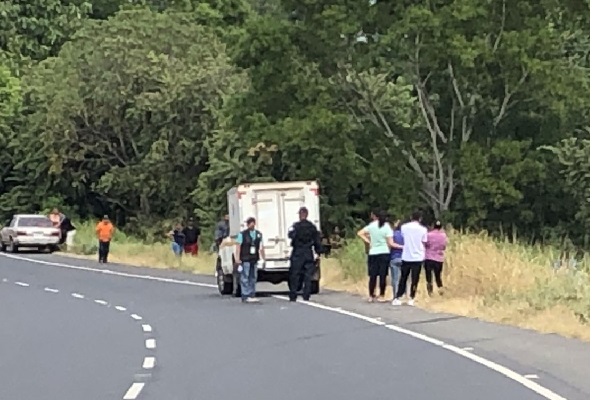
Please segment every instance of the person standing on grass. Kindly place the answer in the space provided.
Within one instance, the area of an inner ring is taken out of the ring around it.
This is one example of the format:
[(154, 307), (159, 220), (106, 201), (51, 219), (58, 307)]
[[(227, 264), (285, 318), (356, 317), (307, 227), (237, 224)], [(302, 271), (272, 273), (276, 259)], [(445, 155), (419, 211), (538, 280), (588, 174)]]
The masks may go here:
[(419, 211), (415, 211), (412, 215), (411, 221), (401, 226), (401, 232), (404, 241), (404, 245), (401, 259), (402, 261), (399, 288), (395, 298), (392, 303), (394, 305), (402, 305), (401, 299), (406, 292), (407, 281), (410, 275), (411, 280), (410, 295), (410, 299), (407, 304), (413, 307), (420, 275), (425, 256), (425, 243), (427, 243), (427, 228), (421, 224), (423, 214)]
[(241, 300), (245, 303), (254, 303), (259, 301), (256, 296), (257, 265), (260, 259), (265, 260), (265, 252), (262, 240), (262, 235), (259, 231), (255, 229), (256, 223), (255, 218), (251, 217), (246, 220), (247, 229), (238, 234), (236, 240), (236, 245), (235, 260), (240, 274), (241, 294)]
[[(360, 230), (357, 234), (369, 247), (368, 257), (369, 293), (369, 302), (379, 301), (384, 302), (387, 274), (390, 262), (390, 248), (399, 249), (402, 247), (393, 241), (393, 231), (387, 220), (386, 212), (380, 211), (372, 214), (374, 220), (367, 226)], [(377, 284), (377, 278), (379, 278), (379, 297), (376, 297), (375, 292)]]
[(182, 231), (185, 238), (184, 246), (184, 250), (185, 254), (190, 254), (193, 256), (198, 256), (199, 247), (198, 243), (200, 238), (200, 230), (194, 224), (194, 220), (190, 217), (187, 225)]
[(177, 257), (181, 257), (184, 248), (185, 240), (185, 236), (182, 231), (183, 231), (181, 223), (176, 223), (173, 228), (173, 230), (167, 235), (172, 239), (171, 245), (172, 251)]
[(110, 249), (110, 243), (112, 239), (114, 232), (114, 227), (109, 218), (108, 215), (104, 215), (102, 220), (97, 224), (95, 229), (97, 237), (99, 241), (99, 246), (98, 250), (99, 260), (100, 263), (107, 263), (107, 260)]
[[(391, 250), (390, 257), (391, 259), (390, 264), (391, 282), (393, 295), (393, 299), (397, 298), (399, 280), (400, 276), (400, 272), (402, 263), (402, 249), (393, 248)], [(404, 242), (401, 230), (402, 222), (400, 220), (396, 221), (394, 228), (393, 237), (394, 243), (403, 247)]]
[(432, 276), (433, 274), (440, 294), (443, 294), (442, 273), (443, 266), (448, 239), (446, 232), (443, 230), (441, 221), (437, 220), (434, 224), (432, 230), (428, 233), (425, 254), (425, 274), (428, 294), (431, 296), (433, 292), (433, 287)]

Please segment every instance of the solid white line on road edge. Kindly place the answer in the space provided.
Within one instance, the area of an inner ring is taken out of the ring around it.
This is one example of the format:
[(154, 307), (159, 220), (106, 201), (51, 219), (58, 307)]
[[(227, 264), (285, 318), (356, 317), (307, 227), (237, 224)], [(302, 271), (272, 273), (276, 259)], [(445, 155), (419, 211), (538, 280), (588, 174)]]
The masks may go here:
[(217, 288), (217, 284), (210, 284), (185, 280), (181, 280), (157, 277), (148, 275), (142, 275), (119, 272), (106, 269), (102, 269), (78, 266), (62, 263), (52, 262), (24, 257), (8, 254), (4, 254), (0, 253), (0, 255), (8, 258), (40, 264), (70, 269), (100, 273), (110, 275), (125, 277), (155, 281), (161, 282), (210, 288)]
[(82, 299), (84, 298), (84, 296), (80, 294), (76, 293), (72, 293), (71, 296), (75, 298)]
[(114, 308), (119, 311), (126, 311), (126, 308), (121, 306), (115, 306)]
[(154, 339), (148, 339), (145, 341), (145, 345), (147, 349), (155, 349), (156, 347), (156, 340)]
[(16, 285), (24, 287), (29, 287), (29, 284), (28, 283), (20, 282), (16, 281), (18, 282), (15, 282)]
[(145, 357), (142, 366), (142, 368), (147, 369), (151, 369), (155, 367), (156, 361), (155, 357)]
[(106, 306), (107, 304), (108, 306), (108, 302), (100, 299), (98, 299), (94, 300), (95, 303)]
[(44, 287), (44, 291), (52, 293), (58, 293), (59, 291), (59, 290), (46, 287), (45, 289)]
[(142, 317), (136, 314), (132, 314), (129, 316), (135, 320), (141, 320), (142, 318)]
[[(536, 393), (549, 400), (567, 400), (567, 399), (542, 386), (503, 366), (455, 346), (447, 344), (440, 340), (412, 331), (393, 325), (388, 325), (376, 319), (341, 309), (327, 306), (318, 303), (302, 301), (297, 302), (319, 309), (331, 311), (340, 314), (352, 316), (377, 325), (383, 325), (389, 329), (415, 338), (432, 344), (452, 352), (458, 355), (469, 359), (507, 377), (512, 380), (517, 382)], [(272, 296), (277, 298), (288, 299), (282, 296)]]
[[(455, 346), (444, 344), (438, 346), (459, 355), (469, 359), (501, 374), (519, 383), (549, 400), (568, 400), (563, 397), (509, 369), (486, 359), (475, 355)], [(76, 266), (62, 263), (51, 262), (13, 255), (5, 254), (1, 254), (5, 257), (39, 264), (48, 265), (64, 268), (78, 270), (103, 273), (118, 276), (141, 279), (178, 284), (211, 288), (216, 288), (218, 285), (149, 276), (124, 273), (87, 267)], [(312, 307), (330, 311), (340, 314), (351, 316), (381, 326), (386, 324), (373, 318), (356, 313), (350, 312), (338, 307), (330, 307), (317, 303), (300, 301), (298, 302)], [(409, 335), (420, 340), (424, 340), (435, 345), (435, 343), (444, 343), (441, 341), (415, 332), (400, 328), (401, 330), (392, 329), (390, 324), (389, 329), (405, 334)], [(272, 296), (275, 298), (287, 300), (287, 297), (281, 296)]]
[(148, 332), (152, 332), (152, 328), (151, 326), (147, 324), (143, 324), (142, 326), (143, 332), (150, 333)]
[(142, 390), (145, 384), (143, 383), (136, 382), (131, 385), (131, 386), (125, 394), (123, 398), (123, 400), (135, 400), (138, 396)]
[(536, 374), (526, 374), (522, 376), (525, 378), (528, 379), (539, 379), (539, 376)]

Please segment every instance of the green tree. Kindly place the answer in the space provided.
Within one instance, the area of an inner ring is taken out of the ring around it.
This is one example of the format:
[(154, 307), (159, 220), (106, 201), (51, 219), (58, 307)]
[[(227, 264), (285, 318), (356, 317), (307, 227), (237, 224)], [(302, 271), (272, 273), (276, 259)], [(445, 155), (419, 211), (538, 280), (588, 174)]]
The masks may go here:
[(244, 78), (229, 64), (224, 47), (209, 29), (195, 24), (189, 16), (182, 14), (161, 14), (146, 10), (121, 11), (107, 22), (91, 21), (63, 47), (57, 59), (41, 63), (31, 76), (27, 95), (33, 98), (28, 135), (39, 137), (46, 163), (48, 176), (35, 175), (34, 182), (49, 181), (58, 192), (79, 202), (94, 201), (120, 210), (130, 217), (141, 219), (151, 215), (174, 216), (190, 211), (187, 197), (194, 187), (196, 176), (207, 168), (204, 141), (219, 125), (219, 110), (225, 97), (239, 90)]

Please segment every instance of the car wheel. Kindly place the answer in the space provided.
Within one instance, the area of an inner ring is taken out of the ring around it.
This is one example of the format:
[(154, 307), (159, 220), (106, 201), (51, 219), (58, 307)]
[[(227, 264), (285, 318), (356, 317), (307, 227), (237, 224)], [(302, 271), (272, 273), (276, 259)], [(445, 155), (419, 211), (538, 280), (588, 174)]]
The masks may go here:
[(12, 238), (9, 240), (9, 244), (8, 251), (12, 253), (17, 253), (18, 251), (18, 247), (14, 242)]

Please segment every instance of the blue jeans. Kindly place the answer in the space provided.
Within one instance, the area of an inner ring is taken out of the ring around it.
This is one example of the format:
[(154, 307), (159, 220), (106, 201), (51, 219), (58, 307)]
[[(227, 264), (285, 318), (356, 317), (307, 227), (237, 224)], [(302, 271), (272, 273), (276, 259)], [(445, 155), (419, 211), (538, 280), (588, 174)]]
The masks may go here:
[(172, 250), (176, 256), (181, 256), (183, 251), (183, 247), (177, 243), (176, 242), (172, 242), (171, 245)]
[(257, 275), (256, 262), (242, 262), (242, 270), (240, 274), (241, 297), (243, 301), (250, 297), (254, 297), (256, 293), (256, 287)]
[(397, 298), (399, 280), (400, 276), (400, 268), (402, 264), (402, 260), (399, 258), (395, 259), (393, 259), (390, 263), (391, 281), (393, 296), (394, 299)]

